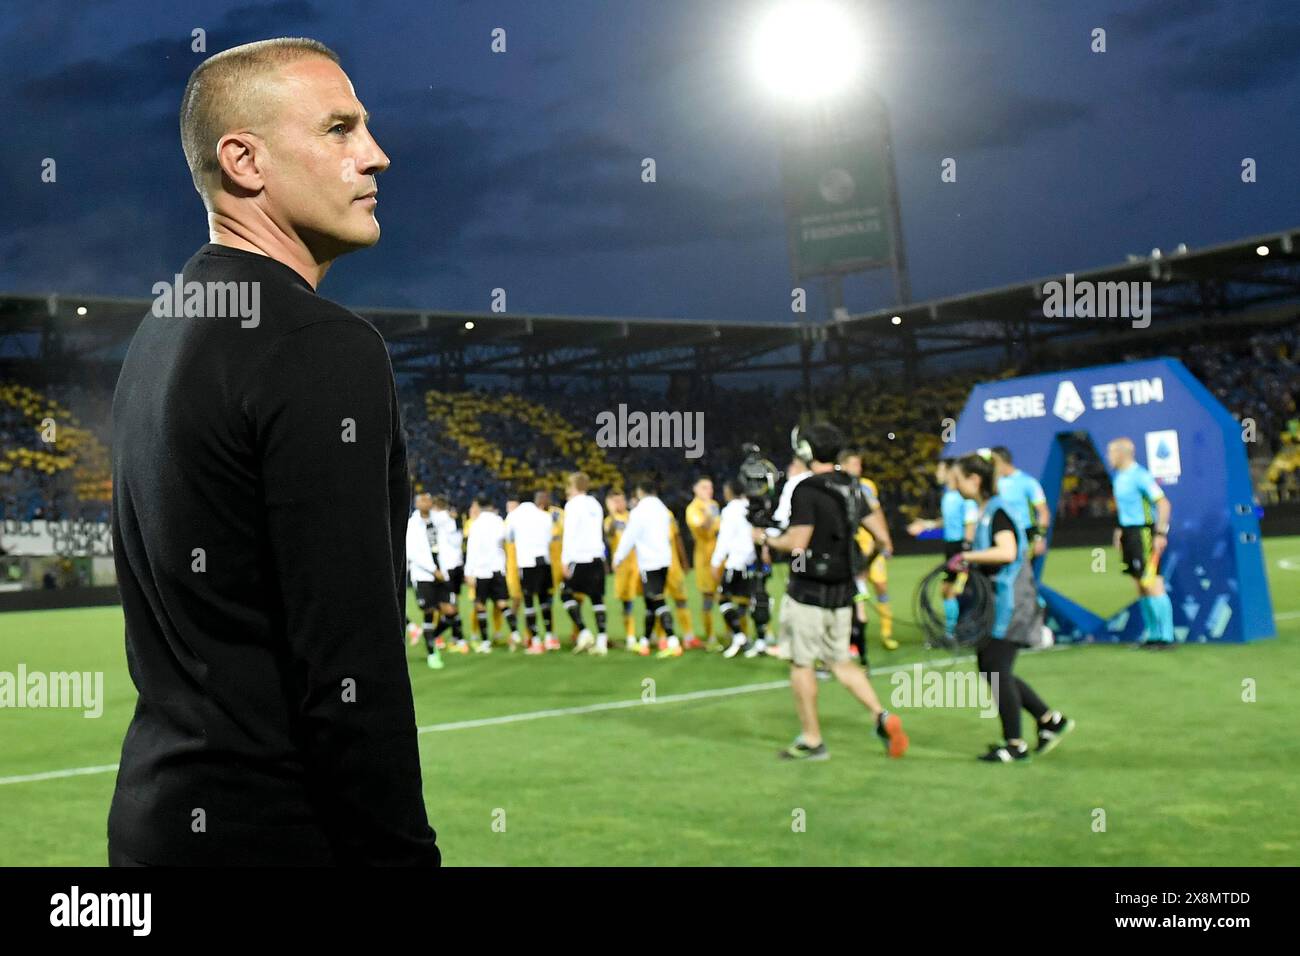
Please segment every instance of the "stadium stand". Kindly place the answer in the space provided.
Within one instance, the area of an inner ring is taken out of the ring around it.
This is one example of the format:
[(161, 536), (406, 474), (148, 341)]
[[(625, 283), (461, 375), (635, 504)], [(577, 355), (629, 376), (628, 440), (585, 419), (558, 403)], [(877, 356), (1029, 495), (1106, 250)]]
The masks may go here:
[[(679, 448), (601, 448), (594, 441), (596, 412), (617, 406), (604, 390), (587, 385), (547, 388), (534, 384), (525, 395), (508, 389), (404, 390), (403, 401), (414, 489), (443, 491), (462, 508), (481, 490), (501, 499), (542, 486), (560, 489), (566, 472), (582, 468), (601, 489), (651, 475), (663, 482), (671, 505), (684, 505), (691, 482), (701, 472), (721, 478), (735, 471), (744, 441), (758, 442), (780, 467), (785, 464), (788, 428), (799, 416), (801, 393), (796, 386), (774, 390), (718, 388), (680, 400), (679, 410), (703, 411), (708, 432), (703, 459), (686, 459)], [(106, 517), (111, 494), (107, 438), (111, 392), (89, 386), (45, 384), (39, 389), (11, 378), (0, 383), (0, 509), (5, 517)], [(1014, 367), (960, 371), (915, 384), (854, 376), (813, 390), (818, 413), (839, 422), (864, 454), (891, 521), (933, 512), (936, 503), (931, 470), (943, 447), (940, 435), (945, 419), (956, 419), (976, 382), (1065, 366), (1058, 362), (1040, 362)], [(1201, 337), (1109, 354), (1109, 361), (1126, 361), (1157, 354), (1177, 356), (1239, 419), (1255, 421), (1258, 491), (1265, 504), (1300, 500), (1300, 326), (1293, 324), (1241, 338), (1208, 328)], [(1062, 515), (1103, 517), (1109, 505), (1109, 482), (1096, 453), (1071, 446), (1059, 508)], [(619, 391), (618, 400), (632, 408), (664, 408), (665, 394), (647, 387)], [(54, 420), (59, 430), (56, 444), (42, 442), (42, 422)], [(83, 416), (98, 426), (82, 426)]]
[(111, 468), (108, 448), (93, 429), (84, 427), (68, 405), (91, 408), (101, 415), (103, 433), (107, 433), (107, 416), (103, 414), (112, 398), (79, 386), (52, 387), (39, 391), (29, 385), (12, 381), (0, 381), (0, 518), (19, 520), (42, 518), (82, 518), (106, 521), (111, 497)]

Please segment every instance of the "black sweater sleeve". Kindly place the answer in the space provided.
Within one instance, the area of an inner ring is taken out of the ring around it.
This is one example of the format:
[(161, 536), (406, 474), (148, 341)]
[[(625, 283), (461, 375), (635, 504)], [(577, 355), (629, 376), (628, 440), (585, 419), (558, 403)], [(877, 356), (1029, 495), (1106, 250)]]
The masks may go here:
[(405, 516), (408, 501), (393, 501), (405, 486), (405, 451), (389, 356), (378, 334), (360, 319), (317, 321), (279, 337), (250, 376), (245, 407), (259, 453), (272, 562), (282, 601), (295, 724), (306, 759), (309, 791), (341, 863), (437, 865), (440, 856), (424, 808), (412, 693), (403, 650), (399, 555), (402, 543), (393, 526)]

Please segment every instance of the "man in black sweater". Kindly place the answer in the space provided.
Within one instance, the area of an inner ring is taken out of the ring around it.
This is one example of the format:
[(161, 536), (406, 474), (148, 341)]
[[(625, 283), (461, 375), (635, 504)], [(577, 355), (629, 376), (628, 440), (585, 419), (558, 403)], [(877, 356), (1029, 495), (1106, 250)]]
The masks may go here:
[(390, 164), (366, 128), (366, 116), (333, 52), (314, 41), (281, 39), (237, 47), (204, 61), (187, 84), (181, 111), (182, 141), (195, 184), (208, 211), (211, 241), (193, 256), (175, 281), (156, 285), (154, 307), (135, 332), (114, 399), (114, 545), (125, 618), (127, 659), (140, 698), (125, 738), (108, 827), (110, 864), (217, 865), (439, 864), (440, 855), (424, 809), (413, 700), (403, 649), (404, 531), (409, 506), (406, 449), (392, 369), (384, 342), (372, 324), (314, 292), (334, 258), (378, 241), (373, 178)]

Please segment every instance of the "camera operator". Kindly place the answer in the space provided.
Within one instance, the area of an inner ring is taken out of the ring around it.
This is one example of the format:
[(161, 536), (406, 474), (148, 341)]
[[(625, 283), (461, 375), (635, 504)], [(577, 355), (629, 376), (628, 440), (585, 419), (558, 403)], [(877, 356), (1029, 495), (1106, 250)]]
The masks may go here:
[(796, 456), (809, 463), (810, 476), (800, 481), (792, 494), (788, 529), (775, 536), (755, 529), (754, 541), (791, 554), (789, 583), (780, 614), (780, 641), (791, 665), (791, 682), (802, 732), (780, 755), (784, 759), (826, 760), (829, 754), (821, 735), (817, 707), (816, 660), (823, 660), (835, 677), (875, 716), (876, 730), (891, 757), (901, 757), (909, 746), (898, 716), (884, 711), (866, 673), (850, 660), (849, 641), (856, 574), (863, 558), (854, 538), (858, 525), (864, 526), (878, 540), (888, 540), (881, 514), (872, 512), (860, 485), (834, 464), (845, 442), (839, 428), (824, 422), (791, 434)]

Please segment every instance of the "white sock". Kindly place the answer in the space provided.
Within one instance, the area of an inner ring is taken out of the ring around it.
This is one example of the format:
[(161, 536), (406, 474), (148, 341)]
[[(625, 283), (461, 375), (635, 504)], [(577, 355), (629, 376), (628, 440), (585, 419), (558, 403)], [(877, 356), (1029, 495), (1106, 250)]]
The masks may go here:
[(607, 635), (602, 632), (596, 636), (596, 645), (597, 649), (603, 651), (607, 650)]

